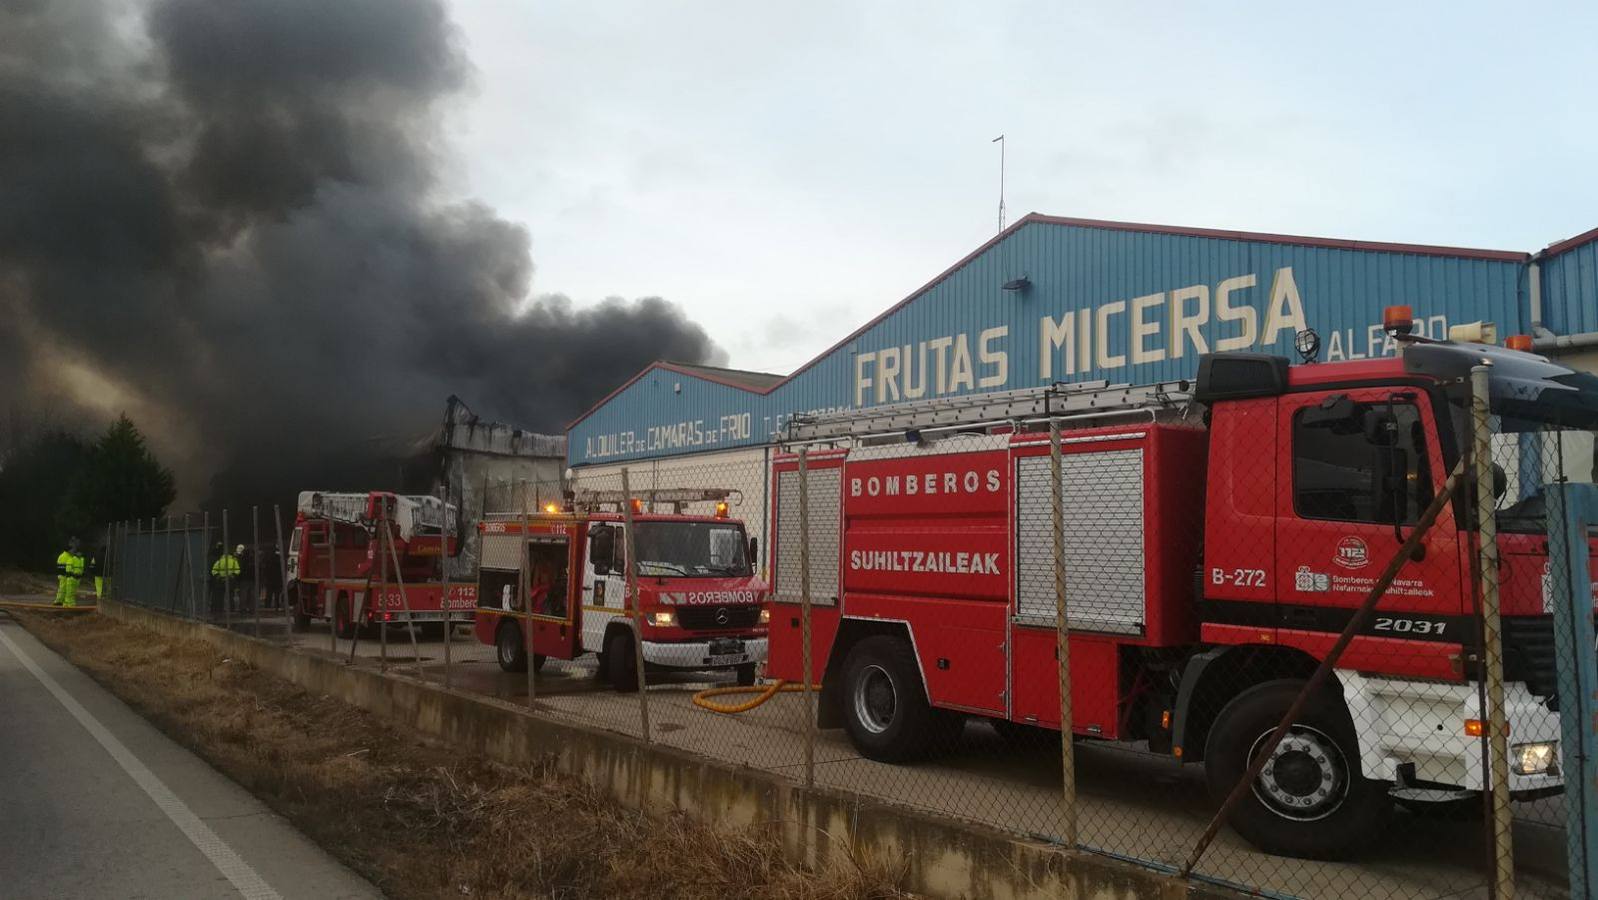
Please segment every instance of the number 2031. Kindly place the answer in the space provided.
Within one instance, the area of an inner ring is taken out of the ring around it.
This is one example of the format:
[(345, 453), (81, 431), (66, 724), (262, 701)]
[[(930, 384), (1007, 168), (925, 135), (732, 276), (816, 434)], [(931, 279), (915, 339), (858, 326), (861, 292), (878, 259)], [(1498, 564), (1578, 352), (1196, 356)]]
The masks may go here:
[(1445, 631), (1448, 623), (1444, 621), (1386, 617), (1378, 617), (1374, 628), (1376, 632), (1408, 633), (1422, 635), (1442, 635)]

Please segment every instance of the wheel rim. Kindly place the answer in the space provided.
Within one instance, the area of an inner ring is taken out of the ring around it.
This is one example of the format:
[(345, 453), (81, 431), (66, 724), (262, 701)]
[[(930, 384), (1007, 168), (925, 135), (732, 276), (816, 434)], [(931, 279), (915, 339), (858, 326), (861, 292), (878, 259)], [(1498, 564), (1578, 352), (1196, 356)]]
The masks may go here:
[(499, 648), (500, 658), (502, 662), (508, 665), (514, 663), (515, 657), (512, 634), (511, 630), (505, 629), (500, 632)]
[[(1335, 741), (1323, 732), (1312, 727), (1295, 724), (1276, 747), (1253, 786), (1255, 796), (1276, 814), (1297, 821), (1316, 821), (1334, 813), (1346, 798), (1350, 782), (1350, 774), (1347, 759)], [(1251, 761), (1275, 729), (1261, 734), (1252, 744), (1248, 757)]]
[(858, 722), (871, 733), (883, 733), (893, 724), (897, 706), (896, 690), (892, 679), (882, 667), (874, 664), (865, 666), (855, 682), (853, 694), (855, 715)]

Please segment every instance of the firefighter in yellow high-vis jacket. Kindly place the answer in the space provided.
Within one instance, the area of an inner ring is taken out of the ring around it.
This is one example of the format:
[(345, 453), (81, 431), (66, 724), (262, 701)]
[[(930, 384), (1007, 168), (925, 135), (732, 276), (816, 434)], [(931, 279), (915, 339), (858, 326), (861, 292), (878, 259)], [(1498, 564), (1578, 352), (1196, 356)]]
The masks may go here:
[(72, 608), (76, 606), (79, 579), (84, 575), (86, 561), (80, 550), (80, 542), (76, 537), (72, 537), (67, 548), (57, 557), (58, 581), (58, 589), (54, 605)]

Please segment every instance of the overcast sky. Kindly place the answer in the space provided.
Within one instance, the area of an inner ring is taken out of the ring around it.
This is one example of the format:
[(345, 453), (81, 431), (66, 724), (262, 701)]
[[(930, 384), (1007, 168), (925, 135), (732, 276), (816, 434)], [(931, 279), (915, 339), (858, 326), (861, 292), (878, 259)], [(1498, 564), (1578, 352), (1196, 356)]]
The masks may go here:
[(455, 2), (455, 12), (476, 71), (472, 94), (451, 119), (459, 185), (531, 231), (537, 293), (561, 292), (584, 304), (609, 296), (660, 295), (683, 305), (741, 367), (787, 373), (990, 238), (997, 226), (998, 134), (1007, 134), (1009, 219), (1034, 211), (1050, 214), (1353, 238), (1531, 250), (1598, 225), (1593, 148), (1598, 141), (1592, 44), (1598, 6), (1340, 4), (1319, 17), (1301, 4), (804, 2), (800, 3)]

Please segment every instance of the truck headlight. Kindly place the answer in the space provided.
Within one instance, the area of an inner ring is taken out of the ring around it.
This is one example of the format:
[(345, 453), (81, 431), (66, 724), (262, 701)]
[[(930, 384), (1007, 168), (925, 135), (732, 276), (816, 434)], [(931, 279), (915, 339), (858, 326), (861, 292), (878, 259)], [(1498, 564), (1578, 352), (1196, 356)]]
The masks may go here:
[(675, 618), (673, 612), (669, 611), (658, 611), (650, 614), (650, 623), (656, 627), (669, 627), (675, 624)]
[(1556, 773), (1558, 760), (1557, 755), (1558, 741), (1547, 742), (1515, 744), (1510, 747), (1511, 770), (1518, 775), (1534, 775)]
[(769, 608), (762, 608), (759, 617), (759, 623), (763, 625), (769, 624), (771, 616)]

